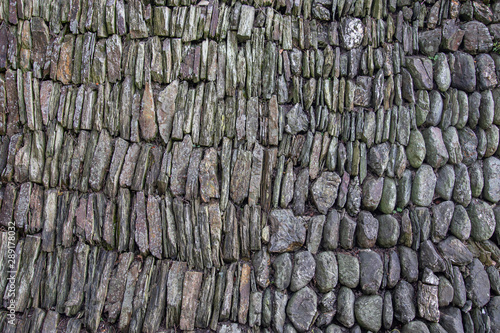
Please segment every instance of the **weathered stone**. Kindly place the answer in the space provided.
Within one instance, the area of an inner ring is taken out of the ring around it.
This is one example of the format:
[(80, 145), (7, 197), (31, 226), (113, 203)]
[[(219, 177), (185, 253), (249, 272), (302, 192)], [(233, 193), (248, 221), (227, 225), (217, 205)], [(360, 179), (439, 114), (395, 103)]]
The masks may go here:
[(317, 311), (316, 309), (317, 297), (315, 293), (312, 289), (308, 287), (304, 287), (295, 293), (289, 300), (286, 308), (286, 312), (288, 317), (296, 329), (300, 332), (304, 332), (308, 330), (311, 326), (316, 316)]
[(315, 215), (310, 221), (308, 230), (307, 245), (308, 249), (312, 254), (316, 254), (318, 251), (320, 243), (321, 243), (323, 228), (326, 218), (324, 215)]
[(342, 45), (345, 49), (350, 50), (359, 46), (360, 46), (363, 39), (364, 33), (364, 27), (360, 19), (354, 18), (346, 18), (341, 21), (340, 26), (340, 36), (342, 41)]
[(464, 164), (458, 164), (455, 168), (455, 184), (453, 192), (453, 200), (464, 207), (468, 206), (472, 198), (471, 193), (471, 186), (469, 174), (467, 168)]
[(467, 293), (467, 297), (472, 301), (474, 305), (478, 307), (482, 307), (486, 305), (490, 298), (490, 282), (487, 274), (482, 263), (478, 259), (474, 259), (471, 264), (468, 265), (469, 275), (465, 280)]
[(204, 273), (188, 271), (186, 272), (183, 284), (182, 302), (180, 319), (179, 324), (180, 329), (185, 330), (193, 330), (196, 312), (198, 305), (198, 300), (203, 274)]
[(476, 57), (477, 75), (478, 80), (477, 84), (479, 89), (482, 90), (493, 89), (498, 84), (495, 68), (495, 64), (493, 60), (490, 55), (486, 54), (481, 54)]
[(185, 158), (191, 155), (192, 150), (193, 146), (192, 141), (190, 135), (186, 135), (182, 142), (178, 142), (174, 143), (173, 149), (172, 160), (172, 167), (170, 181), (170, 188), (174, 196), (183, 195), (185, 194), (186, 186), (186, 182), (188, 170), (189, 162), (189, 158)]
[(453, 307), (447, 307), (440, 310), (440, 323), (443, 328), (448, 332), (456, 332), (460, 333), (464, 332), (463, 327), (462, 321), (462, 317), (460, 309)]
[(363, 187), (362, 194), (363, 192), (362, 204), (364, 208), (370, 211), (375, 210), (378, 206), (381, 200), (384, 181), (384, 178), (378, 178), (368, 177), (363, 183)]
[(351, 289), (346, 287), (342, 286), (339, 291), (337, 298), (337, 307), (336, 318), (340, 323), (346, 327), (352, 327), (355, 322), (355, 315), (354, 310), (355, 298), (354, 294)]
[(252, 29), (254, 24), (255, 10), (255, 8), (251, 6), (243, 5), (241, 8), (240, 20), (237, 35), (238, 39), (245, 40), (249, 39), (251, 36)]
[(360, 247), (367, 248), (373, 247), (376, 243), (379, 226), (379, 221), (375, 218), (374, 218), (372, 214), (366, 211), (362, 211), (358, 216), (357, 222), (356, 237), (358, 243)]
[(454, 265), (461, 266), (469, 264), (473, 258), (472, 254), (462, 242), (456, 238), (451, 236), (438, 244), (438, 248), (442, 255), (446, 258), (450, 260)]
[(444, 92), (447, 91), (451, 84), (451, 74), (450, 69), (446, 55), (443, 53), (438, 53), (435, 60), (434, 67), (434, 79), (439, 90)]
[(158, 98), (157, 113), (158, 129), (161, 137), (165, 143), (169, 142), (172, 131), (173, 121), (175, 110), (175, 102), (177, 95), (179, 86), (179, 82), (176, 80), (171, 83), (159, 94)]
[(290, 288), (291, 291), (296, 291), (305, 287), (314, 276), (316, 265), (315, 259), (309, 251), (304, 251), (295, 254), (294, 258), (294, 262), (291, 279)]
[(428, 268), (435, 272), (439, 272), (445, 270), (445, 263), (443, 259), (440, 255), (435, 248), (433, 244), (429, 239), (421, 243), (419, 254), (419, 264), (421, 268)]
[(355, 239), (356, 221), (350, 217), (349, 216), (345, 216), (341, 219), (340, 226), (339, 234), (340, 242), (340, 246), (343, 248), (348, 250), (353, 248), (355, 244)]
[(231, 197), (235, 203), (240, 204), (248, 195), (249, 184), (251, 177), (251, 173), (252, 153), (249, 151), (238, 151), (235, 165), (233, 169), (233, 173), (231, 179), (230, 187), (230, 191)]
[(309, 126), (309, 121), (306, 114), (300, 105), (301, 104), (296, 104), (286, 115), (287, 122), (285, 129), (287, 133), (294, 135), (300, 132), (308, 131), (307, 130)]
[(211, 198), (219, 198), (219, 185), (217, 177), (217, 153), (214, 148), (210, 148), (205, 151), (204, 156), (200, 163), (199, 168), (200, 195), (202, 200), (205, 202), (209, 202)]
[(496, 223), (493, 211), (489, 204), (484, 201), (477, 199), (473, 199), (467, 210), (471, 223), (471, 236), (474, 240), (479, 241), (487, 240), (493, 235), (495, 228)]
[(365, 329), (374, 332), (379, 331), (382, 325), (382, 309), (383, 301), (381, 296), (375, 295), (370, 296), (362, 296), (356, 299), (354, 307), (356, 319), (360, 326)]
[(461, 205), (456, 205), (453, 216), (450, 226), (450, 232), (460, 240), (466, 240), (469, 238), (471, 229), (471, 223), (469, 217), (465, 208)]
[(368, 156), (368, 165), (379, 177), (383, 175), (388, 164), (389, 160), (390, 145), (387, 143), (382, 143), (384, 144), (377, 145), (370, 148)]
[(274, 283), (276, 287), (281, 290), (287, 289), (291, 281), (292, 269), (292, 261), (290, 253), (283, 253), (277, 257), (273, 262), (273, 267), (275, 272), (274, 275)]
[(459, 28), (455, 21), (456, 20), (445, 20), (443, 25), (441, 46), (444, 50), (449, 51), (453, 51), (453, 52), (457, 51), (463, 39), (465, 32)]
[(359, 280), (359, 260), (355, 257), (347, 254), (339, 253), (337, 254), (338, 270), (338, 278), (340, 283), (345, 286), (349, 288), (354, 288), (358, 286)]
[(476, 72), (474, 62), (474, 58), (469, 54), (459, 51), (453, 54), (454, 58), (454, 65), (452, 64), (450, 69), (452, 74), (452, 87), (469, 92), (474, 92), (476, 85)]
[(425, 141), (426, 149), (426, 161), (434, 168), (439, 168), (446, 164), (449, 158), (449, 155), (443, 140), (441, 129), (435, 127), (431, 127), (423, 131), (423, 136)]
[(319, 178), (314, 182), (310, 190), (313, 201), (318, 209), (322, 214), (326, 214), (331, 206), (332, 207), (337, 197), (338, 189), (341, 181), (339, 175), (333, 172), (323, 172)]
[(323, 230), (323, 236), (322, 245), (325, 249), (330, 250), (335, 250), (338, 246), (339, 235), (340, 221), (339, 213), (335, 210), (331, 210), (328, 214)]
[(382, 196), (379, 206), (379, 210), (386, 214), (389, 214), (393, 212), (396, 204), (396, 183), (393, 178), (386, 177), (384, 180), (384, 184)]
[(290, 252), (298, 249), (304, 244), (306, 236), (306, 231), (303, 222), (300, 218), (296, 218), (291, 210), (273, 210), (269, 215), (269, 221), (272, 233), (271, 235), (269, 251), (281, 253), (284, 252)]
[(419, 168), (423, 162), (425, 158), (426, 154), (426, 148), (424, 138), (421, 133), (417, 130), (412, 130), (410, 134), (409, 143), (406, 149), (406, 155), (410, 164), (414, 168)]
[(419, 316), (427, 320), (434, 322), (438, 322), (440, 313), (439, 311), (438, 298), (438, 286), (426, 284), (419, 282), (418, 286), (417, 301)]
[(401, 280), (397, 285), (394, 291), (393, 302), (394, 300), (394, 315), (396, 319), (402, 323), (407, 323), (411, 321), (415, 318), (416, 312), (414, 301), (415, 293), (414, 289), (407, 281)]
[(435, 193), (443, 199), (446, 200), (450, 200), (452, 196), (455, 182), (455, 174), (453, 166), (449, 165), (444, 165), (438, 172), (436, 186)]
[(464, 24), (462, 28), (465, 32), (464, 36), (463, 41), (464, 50), (472, 54), (482, 53), (486, 53), (490, 51), (493, 45), (492, 39), (488, 29), (483, 23), (475, 21), (471, 21)]
[(434, 173), (431, 166), (423, 164), (418, 170), (415, 176), (412, 189), (412, 199), (413, 203), (419, 206), (429, 206), (431, 203), (434, 195), (434, 191), (436, 184), (437, 178)]
[(338, 277), (338, 272), (337, 261), (333, 252), (326, 251), (324, 252), (320, 252), (316, 257), (316, 271), (315, 275), (316, 281), (317, 286), (320, 292), (325, 293), (330, 291), (337, 285)]
[(406, 62), (407, 68), (412, 76), (415, 86), (418, 89), (432, 90), (433, 86), (433, 76), (432, 63), (429, 59), (421, 57), (407, 57)]
[(485, 159), (483, 164), (484, 182), (483, 194), (484, 198), (494, 203), (500, 201), (500, 160), (495, 157), (490, 157)]
[(382, 281), (383, 271), (383, 264), (379, 254), (371, 250), (362, 250), (359, 255), (360, 261), (360, 284), (362, 291), (366, 294), (373, 294), (377, 293), (379, 288)]
[(418, 38), (419, 46), (419, 50), (424, 54), (430, 57), (434, 57), (434, 56), (438, 51), (439, 47), (441, 43), (441, 29), (437, 29), (420, 32)]

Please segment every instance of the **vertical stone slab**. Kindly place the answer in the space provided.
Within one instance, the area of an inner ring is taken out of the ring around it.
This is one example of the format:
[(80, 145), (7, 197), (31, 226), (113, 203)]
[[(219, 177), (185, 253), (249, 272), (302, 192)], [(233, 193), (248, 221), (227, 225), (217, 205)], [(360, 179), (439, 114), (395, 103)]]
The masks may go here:
[(203, 273), (199, 272), (190, 271), (186, 273), (183, 286), (182, 304), (181, 311), (179, 326), (181, 330), (194, 330), (195, 316), (199, 301), (199, 296), (203, 275)]

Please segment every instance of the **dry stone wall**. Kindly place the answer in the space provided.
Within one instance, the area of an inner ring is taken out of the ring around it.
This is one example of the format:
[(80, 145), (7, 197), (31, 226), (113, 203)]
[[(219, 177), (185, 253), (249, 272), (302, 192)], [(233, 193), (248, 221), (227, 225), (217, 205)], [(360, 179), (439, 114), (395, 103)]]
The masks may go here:
[[(0, 0), (0, 224), (4, 227), (0, 237), (0, 330), (7, 332), (155, 332), (169, 330), (212, 330), (220, 332), (423, 332), (500, 332), (500, 205), (500, 134), (500, 2), (443, 0), (227, 0)], [(16, 264), (10, 265), (9, 248), (15, 252)], [(13, 246), (8, 230), (16, 234)]]

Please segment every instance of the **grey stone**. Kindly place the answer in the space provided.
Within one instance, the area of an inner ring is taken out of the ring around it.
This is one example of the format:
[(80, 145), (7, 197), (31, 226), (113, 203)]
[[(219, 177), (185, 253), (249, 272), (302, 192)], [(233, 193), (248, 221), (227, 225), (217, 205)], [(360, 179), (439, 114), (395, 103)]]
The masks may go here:
[(454, 291), (453, 301), (453, 305), (459, 307), (463, 307), (465, 304), (467, 300), (465, 281), (464, 282), (463, 276), (460, 270), (457, 266), (454, 266), (453, 269), (452, 283)]
[(419, 266), (417, 252), (408, 247), (404, 246), (398, 246), (398, 252), (400, 260), (401, 270), (401, 277), (409, 282), (414, 282), (418, 280), (419, 273), (418, 264)]
[(472, 197), (479, 197), (481, 194), (483, 190), (484, 185), (483, 166), (483, 162), (482, 160), (478, 160), (473, 163), (469, 168), (469, 175), (470, 179), (471, 193)]
[(452, 197), (455, 181), (455, 174), (453, 166), (449, 165), (446, 165), (438, 170), (436, 186), (435, 192), (437, 196), (438, 196), (445, 200), (450, 200)]
[(496, 223), (494, 214), (492, 209), (488, 203), (479, 199), (473, 199), (467, 210), (471, 223), (471, 237), (477, 241), (481, 241), (489, 239), (493, 234), (495, 230)]
[(438, 290), (439, 300), (439, 305), (440, 307), (444, 307), (449, 305), (453, 299), (454, 294), (454, 290), (452, 285), (450, 281), (443, 276), (440, 279)]
[(277, 258), (273, 261), (274, 275), (274, 283), (276, 287), (281, 290), (287, 289), (291, 281), (292, 269), (292, 257), (290, 253), (283, 253), (276, 257)]
[(359, 252), (360, 266), (360, 286), (364, 294), (376, 294), (378, 291), (382, 281), (383, 273), (383, 264), (379, 254), (371, 250), (363, 250)]
[(494, 118), (495, 109), (493, 96), (491, 90), (486, 90), (482, 92), (481, 91), (480, 113), (479, 115), (478, 124), (482, 129), (486, 129), (490, 128), (493, 122)]
[(324, 215), (317, 215), (310, 219), (307, 240), (307, 245), (308, 249), (312, 254), (316, 254), (318, 250), (319, 246), (321, 242), (323, 229), (326, 218)]
[(415, 85), (416, 89), (432, 90), (433, 86), (433, 76), (432, 63), (430, 59), (422, 57), (406, 57), (406, 64), (407, 68), (411, 74)]
[(458, 133), (455, 127), (451, 126), (444, 130), (442, 134), (444, 143), (447, 149), (449, 156), (449, 163), (453, 164), (457, 164), (461, 163), (463, 159), (462, 152), (459, 140)]
[(337, 300), (337, 309), (336, 318), (340, 323), (346, 327), (352, 327), (355, 323), (355, 319), (354, 308), (355, 298), (354, 294), (352, 290), (346, 287), (342, 286), (339, 290)]
[(485, 159), (483, 164), (484, 182), (483, 195), (485, 199), (494, 203), (500, 201), (500, 159), (494, 157), (490, 157)]
[(348, 250), (353, 248), (355, 244), (355, 239), (356, 221), (347, 215), (345, 215), (341, 220), (339, 233), (340, 243), (341, 247)]
[(363, 195), (362, 200), (362, 206), (366, 209), (370, 211), (375, 210), (378, 206), (381, 200), (384, 181), (384, 178), (367, 177), (363, 183), (363, 187), (362, 191)]
[(340, 34), (342, 45), (346, 50), (350, 50), (359, 46), (360, 46), (364, 36), (364, 28), (363, 24), (360, 19), (354, 18), (343, 18), (340, 24)]
[(323, 233), (322, 246), (327, 250), (335, 250), (338, 246), (339, 235), (340, 221), (339, 213), (335, 210), (331, 210), (327, 215), (326, 222), (323, 229)]
[(428, 268), (435, 272), (439, 272), (444, 271), (445, 267), (445, 261), (437, 251), (433, 244), (430, 240), (425, 240), (427, 241), (422, 242), (420, 246), (419, 255), (419, 264), (420, 268)]
[(292, 273), (290, 285), (290, 291), (296, 291), (301, 289), (309, 283), (312, 279), (314, 277), (316, 265), (315, 259), (309, 251), (303, 251), (295, 254), (294, 256)]
[(337, 260), (336, 260), (334, 252), (329, 251), (325, 251), (319, 253), (316, 257), (316, 270), (315, 275), (316, 283), (317, 287), (320, 292), (325, 293), (331, 291), (337, 285), (339, 272), (338, 271)]
[(376, 175), (381, 176), (383, 175), (385, 170), (387, 167), (389, 160), (390, 146), (388, 143), (384, 143), (372, 147), (369, 151), (368, 156), (368, 166), (374, 171)]
[[(451, 84), (451, 74), (450, 69), (446, 55), (443, 53), (438, 53), (435, 58), (434, 69), (434, 79), (439, 90), (443, 92), (447, 91)], [(438, 42), (441, 42), (440, 38)]]
[(387, 248), (391, 247), (396, 245), (400, 235), (400, 227), (399, 223), (396, 218), (391, 215), (381, 215), (377, 217), (379, 224), (377, 239), (377, 244), (382, 247)]
[(356, 319), (360, 326), (365, 329), (370, 331), (375, 332), (379, 331), (382, 325), (382, 309), (383, 301), (381, 296), (377, 295), (367, 296), (364, 295), (356, 299), (354, 307)]
[(467, 168), (464, 164), (459, 164), (455, 166), (455, 184), (453, 192), (453, 200), (457, 203), (465, 207), (469, 205), (472, 197), (471, 192), (471, 187), (469, 174)]
[(430, 104), (430, 108), (425, 124), (433, 126), (436, 126), (442, 121), (444, 103), (443, 102), (443, 98), (441, 94), (436, 90), (434, 90), (429, 93)]
[(373, 217), (371, 213), (367, 211), (363, 211), (359, 213), (357, 221), (356, 238), (359, 246), (365, 248), (369, 248), (374, 246), (377, 238), (379, 223), (377, 219)]
[(345, 286), (349, 288), (356, 288), (359, 283), (359, 271), (360, 273), (359, 261), (357, 257), (347, 254), (341, 253), (337, 253), (338, 271), (338, 278), (340, 283)]
[(474, 92), (476, 85), (476, 72), (474, 62), (474, 58), (469, 54), (459, 51), (454, 53), (454, 65), (451, 66), (452, 80), (452, 87), (469, 92)]
[(476, 21), (471, 21), (462, 25), (462, 28), (465, 32), (463, 40), (463, 46), (465, 51), (469, 53), (474, 55), (480, 53), (486, 53), (490, 51), (493, 46), (492, 38), (487, 27), (483, 23)]
[(412, 167), (418, 169), (424, 161), (426, 154), (426, 148), (424, 139), (420, 131), (416, 130), (412, 130), (410, 133), (409, 143), (406, 149), (406, 155)]
[(424, 322), (416, 320), (415, 320), (403, 326), (402, 333), (429, 333), (429, 330)]
[(284, 252), (290, 252), (299, 249), (304, 244), (306, 236), (306, 230), (302, 220), (294, 216), (292, 210), (273, 210), (269, 215), (269, 222), (270, 220), (272, 234), (271, 234), (269, 251), (281, 253)]
[(476, 57), (477, 76), (478, 82), (477, 81), (478, 89), (483, 90), (491, 89), (495, 88), (498, 82), (496, 73), (495, 69), (495, 65), (494, 61), (490, 55), (486, 54), (481, 54)]
[(392, 213), (395, 207), (396, 203), (396, 183), (394, 179), (387, 177), (384, 179), (384, 183), (382, 197), (379, 206), (379, 210), (386, 214)]
[(465, 208), (461, 205), (456, 205), (455, 208), (450, 226), (450, 232), (459, 239), (463, 241), (468, 239), (470, 235), (471, 229), (471, 223), (469, 217)]
[(466, 288), (467, 292), (467, 297), (472, 301), (474, 305), (480, 308), (485, 306), (490, 299), (490, 281), (488, 275), (485, 270), (483, 264), (476, 258), (468, 265), (469, 275), (465, 279)]
[(419, 32), (418, 39), (419, 47), (419, 51), (425, 55), (431, 57), (435, 56), (438, 51), (439, 47), (441, 43), (441, 39), (442, 33), (440, 28), (436, 29), (426, 31)]
[(382, 319), (383, 323), (383, 327), (386, 329), (390, 329), (392, 327), (394, 314), (393, 307), (392, 294), (390, 291), (386, 291), (384, 295), (383, 314)]
[(399, 321), (404, 324), (408, 323), (414, 319), (416, 315), (416, 311), (414, 303), (415, 291), (411, 284), (404, 280), (401, 280), (396, 286), (394, 293), (393, 299), (394, 313), (394, 317)]
[(306, 132), (309, 127), (309, 121), (306, 114), (302, 108), (300, 104), (296, 104), (286, 115), (287, 123), (285, 129), (287, 133), (294, 135), (300, 132)]
[(464, 332), (462, 322), (462, 317), (460, 309), (453, 307), (447, 307), (442, 309), (441, 310), (440, 319), (440, 323), (443, 328), (448, 332), (453, 332), (462, 333)]
[(433, 199), (437, 178), (433, 171), (431, 166), (423, 164), (416, 173), (413, 184), (412, 189), (412, 199), (413, 203), (419, 206), (429, 206)]
[(333, 172), (323, 172), (319, 178), (314, 182), (310, 190), (312, 199), (315, 204), (317, 208), (322, 214), (326, 214), (331, 206), (332, 207), (337, 197), (338, 190), (341, 180), (338, 174)]
[(491, 332), (495, 332), (500, 330), (500, 296), (494, 296), (496, 297), (492, 297), (487, 307), (488, 312), (491, 323)]
[(441, 129), (437, 127), (429, 127), (423, 131), (423, 136), (425, 141), (426, 149), (426, 161), (434, 168), (439, 168), (446, 164), (449, 158), (449, 155), (443, 140)]
[(448, 232), (449, 226), (451, 222), (453, 216), (454, 208), (454, 203), (451, 201), (445, 201), (441, 203), (432, 207), (432, 213), (433, 215), (431, 227), (431, 238), (433, 242), (437, 242), (445, 238)]
[(317, 311), (316, 308), (317, 301), (317, 297), (315, 293), (310, 287), (305, 287), (293, 294), (288, 303), (286, 309), (286, 313), (288, 317), (296, 329), (300, 332), (304, 332), (308, 330), (312, 324), (316, 316)]

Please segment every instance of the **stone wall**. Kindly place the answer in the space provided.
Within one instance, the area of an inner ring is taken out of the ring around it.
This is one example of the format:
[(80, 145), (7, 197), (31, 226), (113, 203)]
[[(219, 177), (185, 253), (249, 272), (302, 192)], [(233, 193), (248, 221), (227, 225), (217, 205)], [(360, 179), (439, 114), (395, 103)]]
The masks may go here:
[[(101, 331), (146, 332), (207, 329), (223, 332), (372, 332), (397, 329), (403, 332), (500, 332), (500, 205), (500, 159), (499, 138), (500, 114), (500, 2), (441, 0), (245, 0), (239, 1), (141, 0), (0, 0), (0, 226), (0, 294), (3, 300), (0, 315), (0, 331), (17, 332), (94, 332)], [(9, 233), (13, 223), (16, 231), (16, 265), (9, 266)], [(9, 324), (8, 308), (11, 300), (16, 313), (15, 325)], [(12, 286), (16, 298), (8, 296)]]

